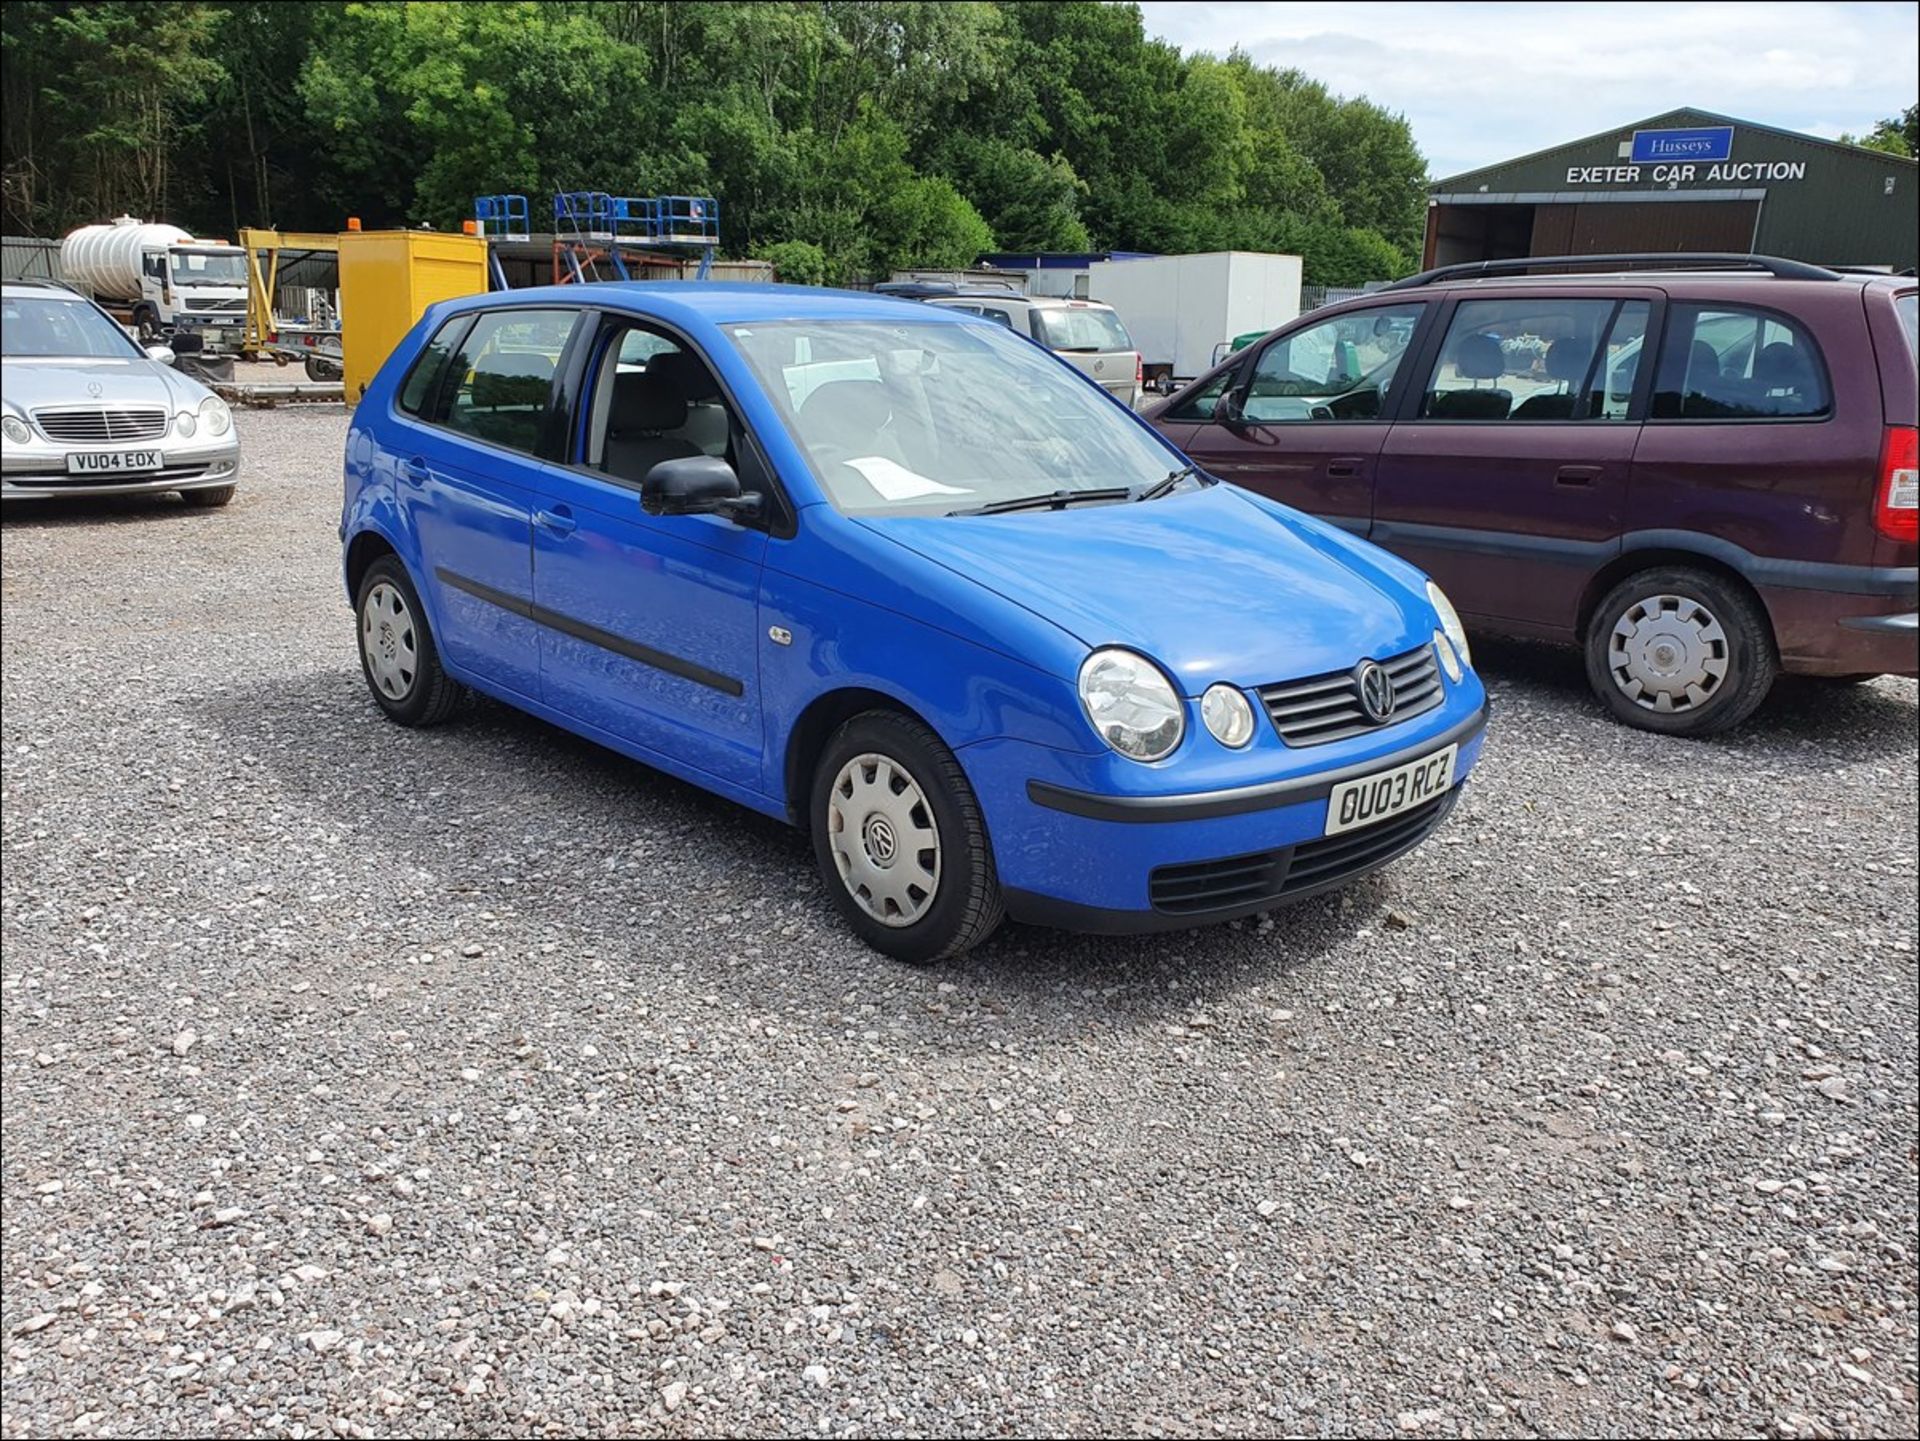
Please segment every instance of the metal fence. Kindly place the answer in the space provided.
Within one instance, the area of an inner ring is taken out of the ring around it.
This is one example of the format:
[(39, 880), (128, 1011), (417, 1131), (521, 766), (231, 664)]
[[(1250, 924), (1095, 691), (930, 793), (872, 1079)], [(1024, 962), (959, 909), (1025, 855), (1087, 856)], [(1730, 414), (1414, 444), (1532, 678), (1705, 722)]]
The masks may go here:
[(1335, 287), (1303, 285), (1301, 289), (1301, 312), (1313, 310), (1325, 305), (1358, 297), (1379, 290), (1389, 282), (1383, 280), (1368, 283), (1359, 287)]

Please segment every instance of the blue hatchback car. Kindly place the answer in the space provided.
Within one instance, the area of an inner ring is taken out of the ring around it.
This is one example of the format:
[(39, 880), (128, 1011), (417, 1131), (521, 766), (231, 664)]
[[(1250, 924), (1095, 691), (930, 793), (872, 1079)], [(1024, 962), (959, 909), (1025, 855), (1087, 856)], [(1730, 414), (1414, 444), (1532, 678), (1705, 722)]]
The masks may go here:
[(778, 286), (671, 284), (556, 287), (471, 297), (433, 307), (365, 390), (347, 440), (341, 541), (365, 675), (375, 703), (404, 726), (446, 720), (467, 686), (810, 832), (825, 884), (850, 925), (879, 951), (916, 963), (961, 953), (1003, 918), (1114, 933), (1185, 926), (1249, 914), (1338, 885), (1404, 854), (1442, 823), (1481, 750), (1487, 703), (1452, 606), (1416, 569), (1327, 525), (1201, 474), (1128, 409), (1041, 348), (979, 317), (871, 296)]

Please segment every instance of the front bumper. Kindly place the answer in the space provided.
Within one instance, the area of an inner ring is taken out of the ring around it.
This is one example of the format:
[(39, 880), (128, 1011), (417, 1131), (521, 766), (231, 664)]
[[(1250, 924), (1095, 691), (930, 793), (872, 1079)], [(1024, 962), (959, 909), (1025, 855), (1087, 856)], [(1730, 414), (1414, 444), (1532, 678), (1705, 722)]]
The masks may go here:
[[(1116, 775), (1132, 781), (1148, 769), (1116, 757), (1082, 756), (1014, 740), (982, 741), (959, 752), (985, 812), (1007, 909), (1015, 919), (1079, 930), (1118, 933), (1184, 928), (1255, 913), (1345, 884), (1413, 849), (1445, 820), (1482, 751), (1488, 707), (1476, 679), (1453, 689), (1445, 706), (1416, 720), (1327, 747), (1287, 748), (1268, 733), (1240, 767), (1242, 783), (1131, 791), (1101, 781)], [(1429, 756), (1457, 744), (1454, 787), (1435, 801), (1360, 830), (1326, 836), (1328, 797), (1336, 785)]]
[[(68, 496), (122, 496), (223, 487), (237, 483), (241, 450), (237, 439), (230, 435), (218, 446), (163, 445), (160, 471), (99, 475), (69, 475), (66, 470), (67, 450), (40, 443), (30, 447), (8, 447), (0, 456), (0, 499), (41, 499)], [(125, 447), (74, 447), (92, 452)]]

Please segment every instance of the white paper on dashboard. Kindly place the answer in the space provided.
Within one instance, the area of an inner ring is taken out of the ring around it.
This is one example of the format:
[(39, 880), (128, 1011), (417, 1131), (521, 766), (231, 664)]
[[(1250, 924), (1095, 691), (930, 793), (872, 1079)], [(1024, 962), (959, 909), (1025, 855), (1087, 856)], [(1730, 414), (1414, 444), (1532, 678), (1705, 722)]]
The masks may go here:
[(950, 486), (914, 472), (886, 457), (870, 456), (846, 461), (861, 474), (886, 501), (899, 501), (939, 494), (957, 495), (971, 493), (964, 489)]

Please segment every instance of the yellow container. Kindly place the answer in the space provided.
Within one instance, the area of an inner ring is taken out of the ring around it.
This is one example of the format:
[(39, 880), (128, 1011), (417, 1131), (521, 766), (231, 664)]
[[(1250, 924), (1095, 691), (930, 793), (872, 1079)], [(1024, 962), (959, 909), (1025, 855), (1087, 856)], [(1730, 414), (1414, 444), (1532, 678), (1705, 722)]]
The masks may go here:
[(487, 246), (483, 238), (446, 232), (404, 231), (350, 231), (339, 234), (338, 273), (345, 397), (355, 404), (387, 358), (429, 305), (442, 300), (485, 292), (488, 287)]

